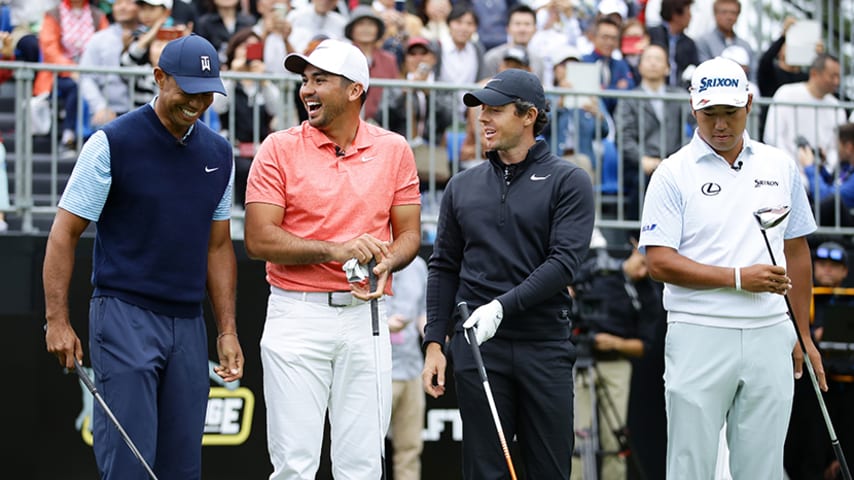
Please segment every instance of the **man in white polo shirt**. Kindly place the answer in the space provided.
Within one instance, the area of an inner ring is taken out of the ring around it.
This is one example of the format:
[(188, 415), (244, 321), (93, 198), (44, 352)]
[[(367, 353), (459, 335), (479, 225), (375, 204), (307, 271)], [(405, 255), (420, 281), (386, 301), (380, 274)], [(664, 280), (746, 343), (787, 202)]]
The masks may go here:
[[(822, 390), (827, 388), (820, 357), (810, 338), (808, 325), (811, 288), (811, 254), (805, 237), (816, 229), (795, 160), (783, 151), (750, 139), (744, 127), (753, 103), (744, 71), (735, 62), (718, 57), (702, 63), (692, 75), (690, 103), (698, 126), (692, 141), (662, 163), (651, 178), (644, 206), (640, 244), (645, 251), (651, 276), (665, 283), (664, 304), (669, 316), (665, 350), (665, 389), (668, 424), (667, 478), (682, 479), (713, 478), (720, 430), (726, 420), (732, 478), (783, 478), (783, 447), (791, 406), (794, 378), (802, 375), (802, 354), (795, 347), (797, 339), (783, 295), (788, 293)], [(792, 213), (780, 224), (766, 233), (779, 266), (774, 266), (753, 213), (760, 208), (788, 205)]]

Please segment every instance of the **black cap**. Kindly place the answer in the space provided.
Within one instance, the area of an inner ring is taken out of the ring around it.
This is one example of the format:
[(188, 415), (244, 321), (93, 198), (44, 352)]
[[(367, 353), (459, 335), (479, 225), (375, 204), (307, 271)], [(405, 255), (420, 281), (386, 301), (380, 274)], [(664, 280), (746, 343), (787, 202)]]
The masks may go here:
[(848, 264), (848, 255), (846, 249), (841, 245), (835, 242), (824, 242), (817, 247), (814, 253), (814, 257), (817, 259), (823, 259), (841, 263), (847, 266)]
[(508, 69), (499, 73), (487, 82), (484, 88), (464, 95), (463, 100), (466, 106), (475, 107), (484, 104), (491, 106), (499, 106), (511, 103), (518, 99), (532, 103), (541, 113), (547, 110), (544, 90), (542, 84), (537, 76), (529, 72), (518, 69)]

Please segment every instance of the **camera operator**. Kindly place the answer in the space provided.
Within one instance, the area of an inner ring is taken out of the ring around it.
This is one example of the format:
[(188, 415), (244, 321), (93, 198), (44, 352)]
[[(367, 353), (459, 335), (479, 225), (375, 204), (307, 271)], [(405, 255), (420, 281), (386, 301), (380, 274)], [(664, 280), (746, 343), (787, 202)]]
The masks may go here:
[[(578, 282), (570, 287), (577, 306), (574, 332), (578, 353), (575, 398), (576, 425), (591, 425), (590, 377), (583, 378), (584, 364), (595, 371), (595, 381), (600, 385), (597, 390), (601, 467), (599, 478), (626, 479), (626, 461), (628, 444), (625, 425), (628, 408), (632, 367), (630, 359), (643, 356), (654, 340), (656, 322), (666, 322), (661, 298), (662, 286), (648, 276), (645, 257), (634, 247), (630, 256), (622, 261), (611, 257), (604, 248), (592, 249), (592, 256), (585, 264)], [(573, 458), (572, 478), (582, 478), (581, 460)], [(577, 437), (576, 444), (580, 445), (584, 439)], [(614, 410), (609, 416), (605, 410), (610, 408)], [(585, 362), (584, 355), (590, 356)]]

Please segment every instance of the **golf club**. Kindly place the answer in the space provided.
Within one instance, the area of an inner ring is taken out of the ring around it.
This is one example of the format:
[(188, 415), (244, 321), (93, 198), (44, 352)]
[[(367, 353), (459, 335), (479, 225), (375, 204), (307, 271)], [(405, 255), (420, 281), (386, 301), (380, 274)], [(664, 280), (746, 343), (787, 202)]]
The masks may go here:
[[(501, 448), (503, 452), (512, 480), (517, 480), (517, 476), (515, 470), (499, 417), (483, 361), (474, 330), (474, 328), (465, 329), (466, 338), (471, 347), (473, 356), (482, 381), (485, 393), (498, 435)], [(457, 307), (464, 321), (468, 319), (470, 313), (466, 302), (460, 302)]]
[(133, 453), (143, 466), (152, 480), (157, 480), (157, 477), (138, 449), (135, 445), (110, 409), (90, 378), (83, 370), (78, 360), (75, 356), (73, 359), (75, 371), (80, 379), (85, 385), (114, 425), (125, 442)]
[[(813, 366), (807, 352), (805, 344), (797, 323), (790, 300), (787, 294), (783, 294), (790, 318), (793, 323), (811, 382), (817, 398), (830, 438), (834, 453), (840, 465), (842, 475), (844, 480), (853, 480), (839, 441), (837, 437), (826, 407)], [(766, 230), (778, 226), (790, 213), (790, 206), (779, 206), (760, 209), (753, 213), (758, 223), (764, 239), (772, 264), (777, 265), (770, 243), (767, 236)]]
[[(385, 443), (385, 436), (383, 426), (383, 414), (382, 379), (380, 369), (380, 340), (379, 323), (378, 300), (374, 297), (370, 302), (372, 326), (372, 331), (374, 340), (376, 384), (378, 407), (378, 420), (380, 443), (382, 479), (386, 480)], [(376, 260), (372, 258), (368, 264), (370, 292), (374, 292), (377, 287), (377, 278), (373, 270), (376, 266)]]

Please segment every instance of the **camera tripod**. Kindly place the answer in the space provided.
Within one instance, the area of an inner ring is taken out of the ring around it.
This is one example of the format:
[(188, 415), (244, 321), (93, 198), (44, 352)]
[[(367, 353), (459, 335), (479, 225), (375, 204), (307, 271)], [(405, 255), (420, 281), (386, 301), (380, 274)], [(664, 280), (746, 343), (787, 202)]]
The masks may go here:
[[(609, 455), (614, 455), (628, 459), (627, 463), (633, 467), (641, 480), (647, 479), (637, 458), (633, 454), (628, 429), (608, 390), (594, 359), (591, 354), (584, 354), (581, 348), (572, 373), (577, 384), (582, 381), (588, 390), (590, 410), (590, 424), (576, 429), (576, 435), (578, 439), (574, 455), (579, 456), (581, 460), (583, 480), (599, 480), (599, 466), (602, 458)], [(602, 450), (600, 440), (600, 419), (604, 421), (604, 427), (612, 433), (617, 443), (617, 450)]]

